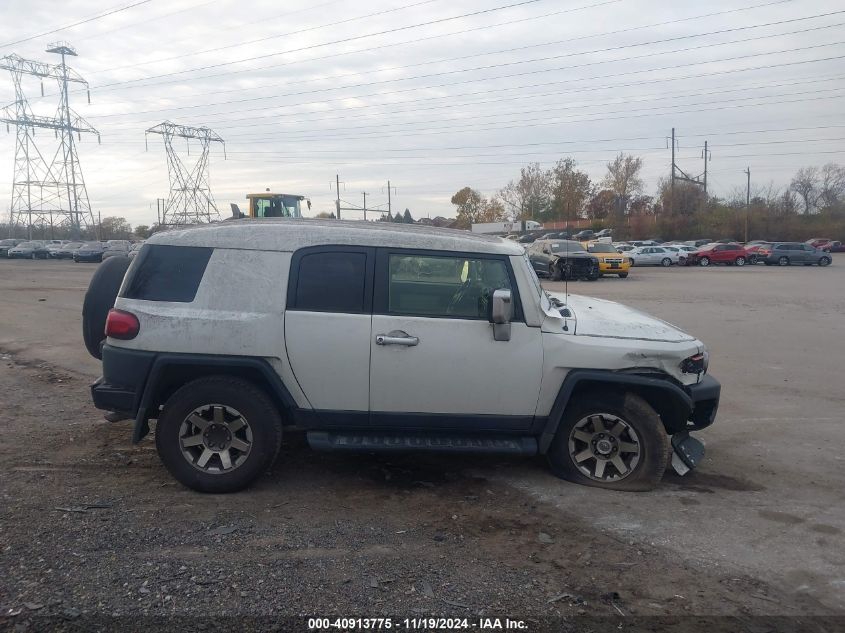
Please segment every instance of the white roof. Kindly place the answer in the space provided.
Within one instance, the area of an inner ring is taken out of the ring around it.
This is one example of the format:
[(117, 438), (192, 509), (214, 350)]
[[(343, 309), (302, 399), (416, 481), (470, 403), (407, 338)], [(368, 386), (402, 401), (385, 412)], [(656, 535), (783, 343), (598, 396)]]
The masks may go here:
[(348, 245), (471, 252), (491, 254), (522, 255), (524, 251), (520, 245), (502, 238), (474, 234), (468, 231), (392, 223), (311, 219), (286, 219), (275, 218), (234, 220), (187, 228), (171, 230), (153, 235), (146, 243), (187, 246), (200, 246), (237, 249), (283, 251), (293, 251), (303, 247), (325, 245)]

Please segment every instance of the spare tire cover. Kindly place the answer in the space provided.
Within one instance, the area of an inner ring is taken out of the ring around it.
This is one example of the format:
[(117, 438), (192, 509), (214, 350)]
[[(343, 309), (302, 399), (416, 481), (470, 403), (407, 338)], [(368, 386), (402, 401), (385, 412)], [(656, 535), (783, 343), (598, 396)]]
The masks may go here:
[(92, 277), (87, 291), (84, 298), (82, 315), (83, 327), (83, 338), (87, 349), (91, 355), (98, 359), (102, 358), (101, 347), (105, 338), (105, 325), (109, 310), (113, 307), (126, 272), (131, 262), (128, 257), (116, 256), (107, 259), (100, 264)]

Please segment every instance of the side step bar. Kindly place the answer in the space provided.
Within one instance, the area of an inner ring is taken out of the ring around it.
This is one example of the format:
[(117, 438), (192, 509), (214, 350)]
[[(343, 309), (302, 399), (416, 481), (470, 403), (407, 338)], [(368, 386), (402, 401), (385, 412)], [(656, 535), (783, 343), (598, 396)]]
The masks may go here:
[(397, 452), (425, 451), (518, 455), (529, 456), (536, 455), (539, 449), (536, 437), (480, 436), (466, 436), (458, 435), (391, 433), (368, 432), (364, 433), (310, 431), (306, 434), (308, 442), (312, 449), (319, 451)]

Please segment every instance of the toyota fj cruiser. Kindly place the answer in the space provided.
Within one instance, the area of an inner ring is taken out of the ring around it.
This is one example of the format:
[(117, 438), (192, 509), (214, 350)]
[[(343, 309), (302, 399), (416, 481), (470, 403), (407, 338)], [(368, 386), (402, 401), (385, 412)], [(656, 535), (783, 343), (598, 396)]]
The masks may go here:
[(554, 474), (574, 482), (615, 489), (646, 490), (658, 484), (669, 462), (683, 474), (702, 458), (703, 446), (689, 434), (713, 423), (720, 396), (720, 384), (707, 374), (708, 355), (703, 343), (667, 323), (613, 302), (544, 291), (522, 247), (507, 240), (451, 230), (377, 223), (279, 219), (235, 221), (157, 234), (148, 240), (131, 264), (127, 258), (106, 259), (92, 278), (83, 309), (87, 349), (102, 359), (103, 375), (91, 388), (96, 407), (134, 419), (134, 441), (141, 441), (155, 418), (155, 439), (161, 461), (177, 480), (198, 491), (223, 492), (244, 488), (272, 464), (279, 450), (284, 427), (302, 428), (312, 449), (332, 451), (439, 451), (545, 455)]

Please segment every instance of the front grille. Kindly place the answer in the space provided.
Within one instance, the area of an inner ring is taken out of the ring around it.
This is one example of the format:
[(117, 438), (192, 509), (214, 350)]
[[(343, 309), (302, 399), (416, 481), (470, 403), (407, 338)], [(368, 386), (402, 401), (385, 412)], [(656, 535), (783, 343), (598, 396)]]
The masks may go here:
[(623, 259), (619, 258), (605, 258), (605, 263), (615, 264), (619, 264), (623, 263)]

